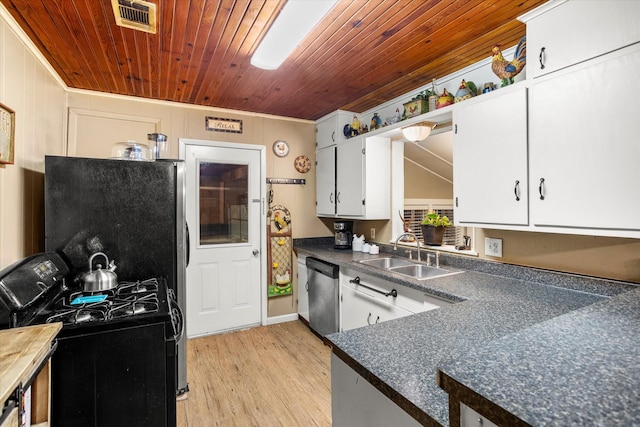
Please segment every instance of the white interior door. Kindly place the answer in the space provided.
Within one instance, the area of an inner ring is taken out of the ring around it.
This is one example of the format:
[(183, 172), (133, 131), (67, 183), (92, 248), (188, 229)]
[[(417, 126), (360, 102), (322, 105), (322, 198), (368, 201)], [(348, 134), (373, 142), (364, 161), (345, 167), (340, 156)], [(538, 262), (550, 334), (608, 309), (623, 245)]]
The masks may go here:
[(223, 143), (180, 139), (180, 153), (186, 164), (186, 214), (190, 232), (190, 258), (186, 273), (187, 288), (186, 303), (187, 333), (189, 337), (216, 333), (264, 323), (266, 319), (266, 292), (261, 292), (264, 275), (265, 231), (264, 197), (265, 192), (264, 161), (264, 148), (256, 145)]

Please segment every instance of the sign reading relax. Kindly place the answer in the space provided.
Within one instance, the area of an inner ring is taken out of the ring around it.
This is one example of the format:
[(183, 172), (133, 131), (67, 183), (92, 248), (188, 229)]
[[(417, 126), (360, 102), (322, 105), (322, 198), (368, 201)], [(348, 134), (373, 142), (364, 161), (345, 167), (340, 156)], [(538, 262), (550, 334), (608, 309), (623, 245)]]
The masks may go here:
[(242, 120), (211, 117), (206, 117), (206, 130), (211, 131), (225, 132), (236, 133), (242, 133)]

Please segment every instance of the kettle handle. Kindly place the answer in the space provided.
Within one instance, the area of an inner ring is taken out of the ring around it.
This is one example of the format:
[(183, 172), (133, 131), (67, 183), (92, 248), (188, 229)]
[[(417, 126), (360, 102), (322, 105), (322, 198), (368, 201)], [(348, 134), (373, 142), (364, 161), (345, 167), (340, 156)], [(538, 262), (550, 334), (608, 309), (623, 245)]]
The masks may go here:
[(109, 265), (109, 260), (106, 254), (102, 252), (95, 252), (89, 259), (89, 271), (90, 273), (94, 271), (92, 270), (93, 266), (93, 261), (96, 256), (100, 255), (104, 257), (106, 261), (105, 267)]

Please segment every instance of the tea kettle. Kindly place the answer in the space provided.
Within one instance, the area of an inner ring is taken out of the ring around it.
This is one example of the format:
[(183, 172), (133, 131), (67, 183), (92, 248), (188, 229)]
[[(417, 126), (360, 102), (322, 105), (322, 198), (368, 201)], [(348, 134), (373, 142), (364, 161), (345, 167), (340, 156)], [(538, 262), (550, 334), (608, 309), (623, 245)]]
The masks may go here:
[[(114, 272), (116, 266), (113, 260), (110, 262), (106, 254), (102, 252), (95, 252), (89, 259), (89, 272), (83, 276), (84, 288), (84, 292), (98, 292), (112, 289), (117, 286), (117, 276)], [(93, 261), (97, 256), (101, 256), (105, 259), (107, 267), (104, 270), (100, 264), (96, 265), (97, 269), (93, 271)]]

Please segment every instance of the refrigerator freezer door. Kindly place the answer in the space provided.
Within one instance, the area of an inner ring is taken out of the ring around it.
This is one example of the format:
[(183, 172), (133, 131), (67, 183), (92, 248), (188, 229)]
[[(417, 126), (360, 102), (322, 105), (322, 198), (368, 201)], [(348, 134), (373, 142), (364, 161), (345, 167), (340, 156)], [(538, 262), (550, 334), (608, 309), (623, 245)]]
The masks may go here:
[[(52, 156), (45, 156), (45, 250), (63, 254), (71, 268), (71, 275), (77, 277), (87, 271), (89, 256), (96, 252), (103, 252), (116, 263), (118, 281), (132, 281), (163, 277), (176, 294), (181, 310), (185, 311), (185, 285), (186, 243), (184, 205), (184, 162), (177, 160), (161, 160), (151, 162)], [(178, 383), (178, 390), (186, 388), (186, 349), (184, 338), (179, 345), (179, 371), (182, 375)]]

